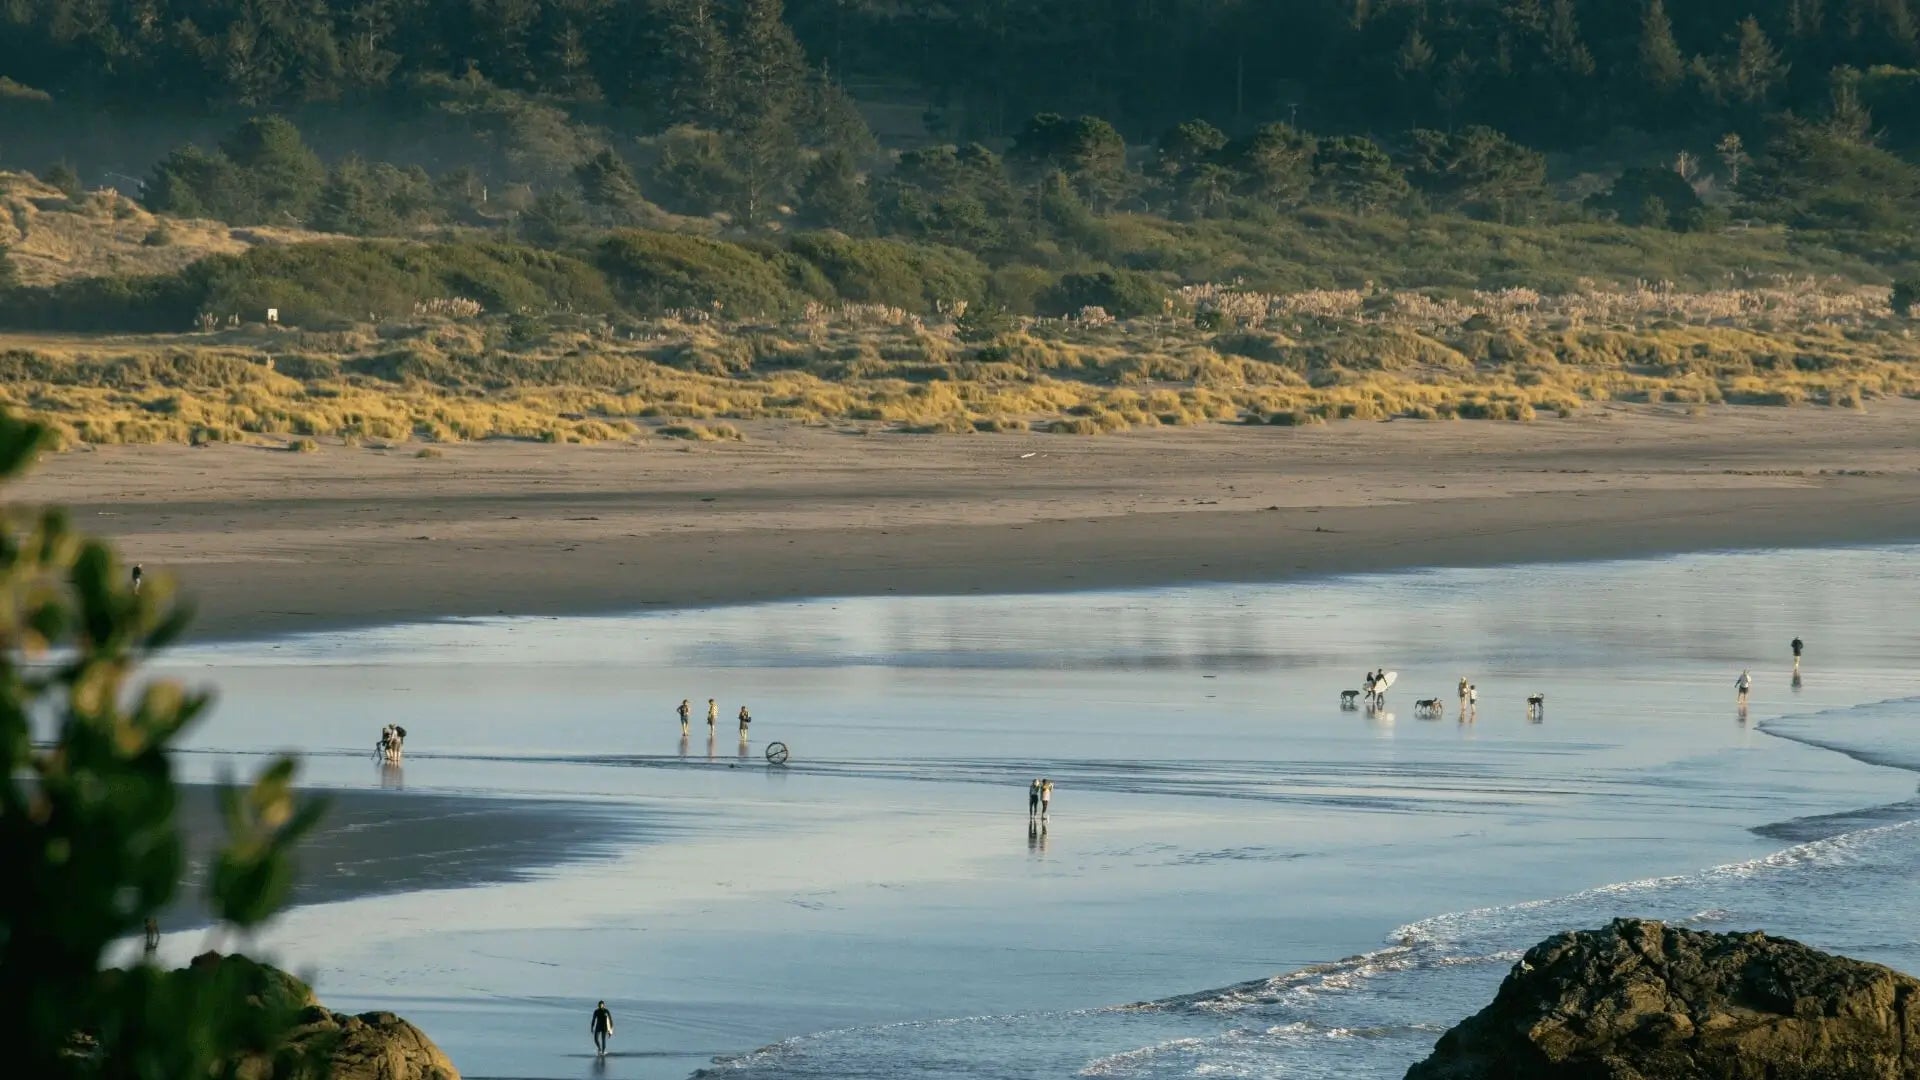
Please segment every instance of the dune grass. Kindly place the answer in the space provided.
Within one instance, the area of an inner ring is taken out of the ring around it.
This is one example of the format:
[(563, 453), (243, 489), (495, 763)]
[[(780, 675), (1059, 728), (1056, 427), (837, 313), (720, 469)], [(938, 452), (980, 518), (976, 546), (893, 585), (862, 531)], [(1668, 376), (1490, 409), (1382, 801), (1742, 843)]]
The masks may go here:
[(1184, 290), (1176, 314), (1140, 319), (1021, 320), (988, 341), (963, 340), (960, 317), (923, 317), (880, 305), (810, 306), (786, 319), (746, 322), (668, 318), (620, 327), (586, 319), (440, 318), (320, 331), (267, 329), (120, 338), (0, 337), (0, 402), (49, 423), (68, 444), (263, 441), (304, 449), (321, 436), (353, 444), (518, 439), (574, 444), (657, 436), (703, 442), (744, 438), (738, 422), (776, 420), (925, 434), (1026, 431), (1084, 434), (1223, 422), (1269, 425), (1397, 418), (1532, 421), (1607, 401), (1868, 408), (1875, 399), (1920, 394), (1920, 348), (1907, 323), (1887, 315), (1886, 289), (1795, 279), (1764, 279), (1741, 288), (1691, 292), (1650, 285), (1626, 289), (1588, 285), (1550, 297), (1520, 288), (1458, 295), (1374, 289), (1264, 294), (1211, 286)]

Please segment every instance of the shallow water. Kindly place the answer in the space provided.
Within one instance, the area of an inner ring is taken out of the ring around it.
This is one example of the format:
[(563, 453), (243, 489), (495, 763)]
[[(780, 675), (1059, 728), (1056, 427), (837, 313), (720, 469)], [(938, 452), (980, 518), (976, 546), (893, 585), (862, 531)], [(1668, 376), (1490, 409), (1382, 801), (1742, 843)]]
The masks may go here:
[[(285, 916), (262, 943), (313, 974), (333, 1008), (393, 1008), (423, 1024), (470, 1076), (683, 1076), (702, 1067), (746, 1077), (1397, 1076), (1443, 1029), (1487, 1000), (1519, 951), (1554, 931), (1640, 914), (1711, 928), (1760, 927), (1916, 971), (1914, 871), (1920, 677), (1906, 669), (1920, 631), (1912, 548), (1700, 555), (1649, 561), (1382, 575), (1308, 583), (1029, 597), (858, 599), (613, 618), (464, 621), (190, 650), (174, 666), (220, 687), (223, 704), (196, 736), (186, 771), (206, 778), (280, 748), (304, 753), (310, 782), (456, 795), (586, 799), (657, 822), (651, 841), (512, 883), (307, 906)], [(1400, 671), (1390, 713), (1341, 710), (1337, 695), (1375, 665)], [(616, 1012), (618, 1054), (599, 1068), (583, 1054), (586, 1014), (600, 997)], [(1058, 804), (1045, 832), (1028, 832), (1024, 785), (1036, 774), (1055, 779)], [(372, 738), (389, 719), (410, 728), (401, 775), (371, 763)], [(1480, 687), (1478, 718), (1462, 723), (1452, 689), (1463, 672)], [(1736, 714), (1731, 683), (1743, 666), (1756, 669), (1749, 716)], [(1809, 641), (1803, 684), (1790, 685), (1786, 640)], [(696, 735), (683, 746), (671, 708), (693, 697)], [(742, 749), (730, 718), (743, 701), (754, 709), (753, 741)], [(790, 766), (770, 770), (759, 755), (767, 738), (794, 748)], [(702, 722), (706, 696), (721, 699), (721, 730), (710, 746)], [(1443, 720), (1414, 720), (1413, 699), (1443, 697)], [(1547, 692), (1545, 720), (1531, 722), (1523, 699)]]

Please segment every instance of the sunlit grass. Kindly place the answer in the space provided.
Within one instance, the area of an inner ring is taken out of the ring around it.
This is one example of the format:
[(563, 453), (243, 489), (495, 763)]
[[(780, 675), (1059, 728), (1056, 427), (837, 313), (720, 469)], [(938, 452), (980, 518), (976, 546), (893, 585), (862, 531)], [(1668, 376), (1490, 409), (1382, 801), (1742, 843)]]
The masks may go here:
[(870, 306), (810, 310), (786, 322), (657, 321), (640, 326), (582, 325), (503, 326), (484, 320), (446, 320), (322, 332), (268, 331), (111, 339), (0, 337), (0, 402), (51, 424), (67, 443), (120, 443), (342, 440), (352, 446), (510, 438), (559, 443), (616, 441), (652, 435), (699, 441), (742, 439), (739, 422), (773, 420), (934, 434), (1039, 430), (1077, 435), (1224, 422), (1282, 425), (1391, 418), (1532, 421), (1607, 401), (1868, 408), (1876, 398), (1920, 394), (1920, 349), (1907, 324), (1884, 315), (1884, 290), (1789, 280), (1715, 294), (1591, 287), (1549, 299), (1520, 289), (1450, 298), (1383, 290), (1262, 295), (1217, 289), (1188, 290), (1181, 314), (1121, 323), (1032, 319), (990, 341), (962, 341), (951, 323)]

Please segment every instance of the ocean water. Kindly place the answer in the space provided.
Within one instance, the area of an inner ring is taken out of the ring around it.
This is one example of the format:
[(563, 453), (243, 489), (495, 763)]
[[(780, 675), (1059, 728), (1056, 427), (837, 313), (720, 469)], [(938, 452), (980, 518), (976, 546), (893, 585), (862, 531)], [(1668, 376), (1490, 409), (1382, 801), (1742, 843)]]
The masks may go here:
[[(646, 822), (647, 842), (615, 843), (512, 883), (420, 890), (298, 908), (251, 944), (310, 974), (333, 1008), (392, 1008), (422, 1024), (470, 1076), (1395, 1077), (1491, 995), (1519, 952), (1554, 932), (1639, 915), (1710, 929), (1762, 928), (1918, 973), (1920, 674), (1910, 667), (1920, 633), (1916, 548), (1706, 554), (1654, 560), (1376, 575), (1301, 583), (1014, 597), (848, 599), (612, 618), (467, 620), (182, 651), (171, 665), (223, 697), (183, 762), (190, 778), (247, 770), (272, 751), (300, 752), (309, 783), (466, 799), (574, 800)], [(1343, 710), (1338, 695), (1377, 665), (1401, 672), (1388, 710)], [(601, 1062), (586, 1052), (586, 1014), (600, 998), (616, 1012), (615, 1055)], [(388, 720), (410, 729), (403, 769), (374, 765), (372, 739)], [(1041, 774), (1056, 781), (1056, 809), (1043, 829), (1027, 821), (1025, 786)], [(1478, 715), (1460, 717), (1453, 688), (1463, 674), (1479, 686)], [(1747, 667), (1757, 680), (1750, 708), (1736, 711), (1732, 682)], [(682, 742), (672, 708), (694, 701), (695, 735)], [(1795, 683), (1785, 642), (1807, 639), (1806, 669)], [(1441, 719), (1415, 719), (1414, 698), (1442, 697)], [(744, 745), (731, 719), (742, 702), (756, 718)], [(764, 763), (770, 739), (793, 748), (787, 767)], [(702, 722), (709, 695), (723, 716), (711, 742)], [(183, 933), (166, 944), (182, 955), (204, 943)], [(1545, 716), (1528, 716), (1528, 694), (1547, 694)]]

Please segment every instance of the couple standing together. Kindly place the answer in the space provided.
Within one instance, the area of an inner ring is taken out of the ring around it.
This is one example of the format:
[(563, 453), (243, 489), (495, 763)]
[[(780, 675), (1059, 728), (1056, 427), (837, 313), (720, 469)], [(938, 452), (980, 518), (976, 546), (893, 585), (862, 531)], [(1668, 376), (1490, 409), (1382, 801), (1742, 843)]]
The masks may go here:
[(1029, 787), (1029, 817), (1038, 816), (1042, 818), (1048, 817), (1053, 789), (1052, 780), (1044, 778), (1037, 778), (1032, 781)]

